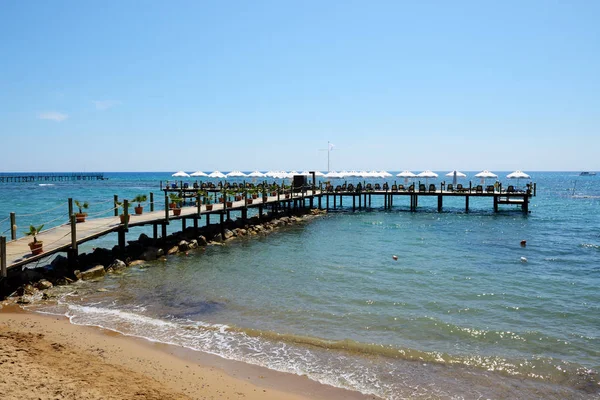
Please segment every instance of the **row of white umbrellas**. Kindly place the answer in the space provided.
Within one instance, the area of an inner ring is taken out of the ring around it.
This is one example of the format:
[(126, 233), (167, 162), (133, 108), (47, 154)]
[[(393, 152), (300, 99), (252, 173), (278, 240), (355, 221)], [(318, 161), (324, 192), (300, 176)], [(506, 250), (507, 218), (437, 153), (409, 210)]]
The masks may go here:
[[(174, 177), (197, 177), (220, 178), (220, 179), (238, 177), (267, 177), (283, 179), (292, 177), (295, 175), (303, 175), (310, 176), (311, 172), (307, 171), (298, 172), (296, 171), (270, 171), (263, 173), (256, 171), (249, 174), (248, 175), (238, 170), (224, 174), (219, 171), (215, 171), (209, 174), (199, 171), (189, 174), (182, 171), (177, 172), (172, 175)], [(314, 175), (328, 178), (349, 178), (353, 177), (374, 178), (386, 178), (394, 176), (386, 171), (352, 171), (343, 171), (339, 172), (333, 171), (327, 173), (317, 172)], [(439, 175), (429, 170), (416, 174), (406, 170), (395, 176), (407, 179), (412, 178), (437, 178)], [(507, 179), (530, 179), (529, 175), (519, 170), (507, 175)], [(473, 176), (481, 179), (498, 178), (497, 175), (487, 170), (485, 170)], [(465, 178), (467, 175), (459, 171), (453, 170), (444, 176), (452, 177), (455, 181), (458, 178)]]

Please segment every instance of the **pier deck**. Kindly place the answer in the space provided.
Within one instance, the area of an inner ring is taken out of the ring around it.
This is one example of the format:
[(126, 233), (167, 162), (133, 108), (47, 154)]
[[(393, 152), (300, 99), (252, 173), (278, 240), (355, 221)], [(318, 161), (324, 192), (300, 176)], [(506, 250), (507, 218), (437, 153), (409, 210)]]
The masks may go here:
[(5, 243), (5, 253), (1, 254), (4, 265), (2, 266), (3, 272), (32, 263), (54, 254), (72, 249), (74, 242), (78, 245), (105, 235), (116, 232), (121, 234), (128, 228), (147, 225), (161, 225), (165, 226), (172, 220), (195, 219), (203, 215), (218, 214), (225, 214), (229, 212), (241, 211), (251, 208), (257, 208), (277, 203), (310, 199), (317, 195), (309, 191), (302, 194), (295, 194), (286, 200), (285, 195), (267, 197), (267, 200), (257, 199), (251, 204), (246, 204), (246, 200), (234, 201), (231, 207), (227, 207), (223, 204), (214, 204), (211, 211), (206, 210), (206, 206), (202, 205), (198, 214), (198, 206), (181, 207), (181, 215), (173, 216), (170, 210), (165, 210), (145, 212), (140, 215), (130, 214), (129, 222), (126, 226), (120, 222), (120, 217), (114, 216), (86, 220), (86, 222), (75, 224), (76, 228), (75, 238), (72, 237), (72, 229), (70, 224), (65, 224), (45, 230), (37, 235), (37, 239), (44, 242), (44, 252), (39, 255), (32, 255), (28, 244), (33, 240), (29, 237), (23, 237)]
[[(437, 197), (437, 211), (442, 212), (444, 197), (463, 198), (465, 203), (465, 212), (469, 212), (469, 198), (492, 198), (494, 212), (497, 212), (500, 204), (519, 206), (524, 213), (528, 213), (529, 199), (536, 194), (534, 183), (532, 191), (520, 192), (499, 190), (485, 191), (470, 189), (460, 191), (436, 190), (427, 191), (359, 190), (330, 190), (324, 191), (319, 189), (307, 190), (306, 186), (299, 190), (289, 190), (274, 196), (270, 195), (263, 199), (261, 195), (250, 204), (246, 203), (246, 198), (232, 202), (231, 207), (221, 203), (212, 203), (212, 210), (208, 211), (206, 205), (194, 205), (182, 207), (180, 216), (173, 216), (170, 210), (148, 211), (140, 215), (131, 214), (128, 224), (122, 224), (118, 216), (114, 216), (88, 219), (85, 223), (69, 223), (45, 230), (37, 235), (38, 240), (44, 242), (44, 252), (39, 255), (32, 255), (28, 245), (32, 238), (27, 237), (17, 238), (12, 231), (14, 240), (8, 242), (5, 237), (0, 237), (0, 276), (6, 277), (8, 271), (34, 262), (59, 252), (76, 253), (78, 245), (102, 236), (116, 232), (119, 236), (119, 247), (125, 248), (125, 234), (129, 227), (153, 225), (156, 238), (158, 224), (162, 229), (162, 237), (166, 236), (166, 228), (170, 220), (181, 220), (184, 229), (187, 220), (194, 220), (194, 226), (198, 228), (198, 220), (205, 215), (208, 224), (211, 214), (218, 214), (222, 231), (225, 217), (229, 218), (231, 212), (241, 212), (243, 218), (247, 218), (247, 209), (258, 208), (261, 216), (265, 206), (279, 207), (283, 205), (291, 209), (291, 204), (306, 207), (306, 200), (310, 200), (310, 206), (330, 210), (344, 207), (344, 199), (350, 200), (352, 210), (371, 208), (372, 197), (383, 197), (383, 208), (388, 209), (393, 208), (395, 198), (410, 197), (410, 211), (416, 211), (420, 197)], [(165, 201), (169, 192), (176, 192), (186, 201), (199, 193), (197, 189), (186, 189), (171, 188), (164, 189)], [(217, 192), (221, 189), (207, 189), (211, 192)]]

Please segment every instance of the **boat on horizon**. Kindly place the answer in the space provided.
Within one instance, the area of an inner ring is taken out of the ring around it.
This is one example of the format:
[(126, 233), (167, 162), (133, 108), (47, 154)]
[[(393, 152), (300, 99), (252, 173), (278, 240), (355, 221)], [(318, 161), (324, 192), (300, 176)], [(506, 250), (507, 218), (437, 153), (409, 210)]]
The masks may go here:
[(580, 173), (580, 176), (595, 176), (596, 174), (596, 172), (592, 172), (584, 171)]

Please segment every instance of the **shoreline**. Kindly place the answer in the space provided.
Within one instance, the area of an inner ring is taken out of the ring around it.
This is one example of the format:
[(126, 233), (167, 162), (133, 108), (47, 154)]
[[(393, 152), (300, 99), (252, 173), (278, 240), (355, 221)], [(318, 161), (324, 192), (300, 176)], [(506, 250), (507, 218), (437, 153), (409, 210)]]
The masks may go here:
[(218, 356), (168, 344), (151, 342), (145, 339), (125, 335), (102, 328), (71, 324), (67, 317), (47, 315), (24, 310), (16, 306), (0, 307), (0, 335), (2, 342), (0, 349), (0, 391), (7, 395), (6, 400), (29, 398), (54, 399), (60, 391), (64, 399), (128, 399), (132, 397), (146, 399), (194, 399), (227, 398), (301, 400), (312, 399), (378, 399), (377, 397), (322, 384), (301, 376), (275, 371), (262, 367), (222, 358)]

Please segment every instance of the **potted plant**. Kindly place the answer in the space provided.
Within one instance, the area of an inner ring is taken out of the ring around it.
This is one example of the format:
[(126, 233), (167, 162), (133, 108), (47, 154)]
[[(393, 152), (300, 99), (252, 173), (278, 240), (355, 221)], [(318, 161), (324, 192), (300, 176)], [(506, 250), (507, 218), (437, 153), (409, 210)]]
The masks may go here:
[(183, 199), (177, 196), (177, 195), (173, 193), (169, 195), (169, 196), (173, 205), (174, 204), (175, 205), (171, 208), (174, 216), (179, 216), (181, 213), (181, 204), (183, 200)]
[(134, 202), (138, 203), (138, 207), (134, 207), (135, 213), (137, 215), (141, 215), (143, 212), (143, 206), (140, 204), (148, 199), (146, 194), (139, 194), (131, 201)]
[(230, 190), (226, 190), (226, 206), (227, 208), (231, 208), (233, 204), (232, 200), (230, 199), (236, 195), (236, 191), (234, 190), (228, 189)]
[(175, 193), (169, 193), (169, 200), (170, 198), (169, 208), (172, 209), (176, 208), (178, 202), (181, 202), (182, 199)]
[(212, 211), (213, 207), (212, 201), (214, 200), (214, 195), (210, 193), (208, 193), (204, 198), (206, 210), (208, 211)]
[(278, 188), (279, 189), (277, 185), (275, 184), (273, 184), (270, 189), (271, 191), (271, 196), (277, 196), (278, 192)]
[[(127, 212), (127, 220), (125, 217), (125, 202), (117, 202), (117, 206), (123, 208), (123, 213), (122, 213), (119, 215), (121, 224), (125, 224), (126, 219), (128, 223), (130, 219), (130, 215), (129, 212)], [(127, 211), (128, 211), (131, 204), (132, 203), (127, 202)]]
[(250, 188), (248, 191), (248, 192), (251, 196), (252, 199), (256, 199), (258, 198), (258, 194), (259, 190), (258, 188)]
[(24, 233), (28, 236), (32, 236), (34, 241), (29, 243), (30, 250), (31, 248), (32, 255), (37, 255), (43, 253), (43, 241), (38, 241), (37, 238), (37, 234), (39, 234), (43, 228), (44, 224), (37, 227), (33, 226), (35, 225), (30, 225), (29, 231)]
[(83, 210), (88, 209), (89, 205), (87, 201), (82, 203), (78, 200), (74, 200), (75, 205), (78, 207), (79, 211), (78, 213), (75, 213), (77, 223), (85, 222), (85, 219), (87, 215)]

